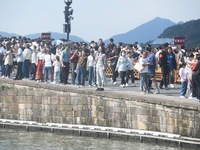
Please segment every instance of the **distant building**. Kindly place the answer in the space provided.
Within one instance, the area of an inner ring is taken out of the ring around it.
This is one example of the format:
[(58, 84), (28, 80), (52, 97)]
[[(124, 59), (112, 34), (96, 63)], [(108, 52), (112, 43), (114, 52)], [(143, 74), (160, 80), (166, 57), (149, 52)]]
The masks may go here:
[(157, 38), (156, 40), (152, 42), (151, 46), (153, 47), (151, 48), (154, 48), (160, 45), (164, 45), (162, 44), (167, 43), (171, 45), (174, 45), (174, 38)]

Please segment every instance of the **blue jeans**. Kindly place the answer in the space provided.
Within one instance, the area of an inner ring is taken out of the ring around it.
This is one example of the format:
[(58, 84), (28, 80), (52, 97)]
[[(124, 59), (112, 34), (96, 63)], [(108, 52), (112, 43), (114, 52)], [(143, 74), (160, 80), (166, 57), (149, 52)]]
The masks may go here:
[(57, 83), (61, 82), (60, 81), (60, 71), (56, 71), (58, 72), (54, 72), (54, 81)]
[(83, 85), (84, 87), (85, 83), (86, 69), (85, 67), (81, 66), (78, 67), (77, 75), (78, 81), (78, 85)]
[(23, 68), (23, 77), (29, 78), (29, 72), (30, 68), (29, 70), (30, 66), (30, 61), (31, 60), (27, 59), (25, 61), (24, 59)]
[(188, 82), (185, 81), (181, 82), (180, 94), (181, 96), (185, 96), (187, 89), (187, 83)]
[[(44, 71), (45, 71), (45, 77), (44, 78), (46, 82), (48, 78), (48, 75), (50, 75), (50, 81), (52, 82), (52, 67), (45, 67), (45, 70)], [(48, 74), (49, 73), (49, 74)]]
[(148, 74), (149, 73), (141, 73), (140, 76), (141, 77), (140, 80), (140, 90), (143, 91), (144, 90), (146, 92), (150, 91), (149, 90), (149, 86), (148, 81), (149, 83)]
[(89, 85), (92, 85), (92, 80), (94, 77), (94, 68), (95, 67), (91, 66), (88, 68), (89, 76), (89, 80), (88, 78), (89, 82)]

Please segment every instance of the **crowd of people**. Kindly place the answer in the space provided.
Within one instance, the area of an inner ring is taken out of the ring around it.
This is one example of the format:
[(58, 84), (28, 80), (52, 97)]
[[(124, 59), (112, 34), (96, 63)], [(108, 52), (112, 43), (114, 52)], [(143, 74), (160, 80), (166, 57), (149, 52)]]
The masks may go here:
[[(92, 41), (89, 44), (84, 42), (66, 42), (64, 41), (57, 44), (53, 41), (43, 41), (40, 39), (33, 40), (20, 37), (18, 38), (14, 37), (8, 38), (0, 36), (0, 70), (2, 78), (11, 78), (11, 74), (16, 66), (17, 69), (16, 74), (13, 80), (21, 80), (25, 78), (39, 82), (58, 84), (58, 83), (69, 84), (68, 76), (71, 71), (72, 84), (77, 84), (78, 88), (85, 87), (86, 77), (88, 80), (89, 86), (97, 86), (97, 91), (103, 91), (106, 84), (106, 70), (109, 60), (109, 64), (112, 71), (112, 84), (117, 86), (117, 77), (119, 76), (121, 80), (120, 86), (123, 88), (130, 85), (135, 86), (134, 69), (138, 70), (140, 74), (140, 89), (142, 94), (152, 93), (156, 94), (160, 94), (160, 89), (164, 89), (168, 90), (169, 86), (174, 89), (174, 73), (178, 68), (181, 81), (180, 97), (184, 99), (188, 89), (190, 93), (189, 98), (200, 101), (200, 49), (194, 49), (186, 51), (183, 46), (179, 48), (167, 43), (154, 48), (149, 45), (142, 47), (136, 42), (133, 44), (125, 44), (119, 43), (116, 45), (113, 39), (110, 39), (108, 44), (105, 44), (101, 38), (98, 42)], [(162, 79), (159, 86), (155, 78), (156, 70), (159, 65), (161, 67)], [(154, 93), (151, 91), (153, 82), (155, 89)]]

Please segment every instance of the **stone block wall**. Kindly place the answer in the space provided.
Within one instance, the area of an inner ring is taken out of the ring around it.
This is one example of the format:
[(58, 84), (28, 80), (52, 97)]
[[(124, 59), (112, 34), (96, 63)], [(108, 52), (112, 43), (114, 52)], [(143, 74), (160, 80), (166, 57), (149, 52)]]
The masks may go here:
[(151, 100), (147, 98), (139, 97), (112, 96), (108, 94), (100, 94), (93, 92), (80, 91), (76, 89), (68, 88), (64, 89), (58, 86), (54, 87), (41, 87), (37, 85), (28, 86), (24, 85), (5, 84), (11, 88), (0, 90), (0, 119), (8, 119), (32, 121), (42, 122), (44, 123), (48, 122), (70, 124), (74, 124), (91, 125), (137, 129), (164, 132), (178, 134), (185, 136), (200, 138), (200, 113), (199, 106), (190, 106), (176, 103)]

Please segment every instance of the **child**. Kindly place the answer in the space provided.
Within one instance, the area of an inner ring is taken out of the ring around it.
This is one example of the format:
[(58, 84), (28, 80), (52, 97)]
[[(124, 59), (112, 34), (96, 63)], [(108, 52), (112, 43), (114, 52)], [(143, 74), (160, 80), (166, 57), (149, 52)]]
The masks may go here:
[(182, 64), (180, 64), (179, 74), (181, 79), (181, 85), (180, 94), (180, 98), (185, 98), (185, 96), (187, 89), (188, 75), (188, 74), (185, 68), (186, 66), (186, 64), (184, 63)]
[(53, 64), (54, 68), (54, 80), (53, 84), (59, 83), (60, 81), (60, 67), (61, 69), (60, 57), (58, 56), (56, 56), (56, 60)]

